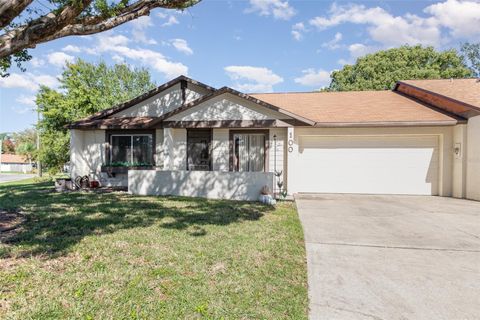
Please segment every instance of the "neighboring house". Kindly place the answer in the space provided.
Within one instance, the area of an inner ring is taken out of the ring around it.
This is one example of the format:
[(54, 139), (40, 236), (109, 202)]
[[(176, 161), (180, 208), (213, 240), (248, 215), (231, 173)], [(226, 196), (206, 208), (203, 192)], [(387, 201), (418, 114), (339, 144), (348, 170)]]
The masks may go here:
[(33, 169), (32, 163), (28, 161), (27, 160), (24, 156), (13, 154), (1, 154), (0, 159), (1, 166), (0, 171), (3, 172), (22, 172), (24, 173), (31, 172)]
[(290, 194), (303, 192), (430, 195), (450, 196), (480, 200), (480, 83), (475, 79), (401, 81), (390, 91), (280, 93), (245, 94), (226, 87), (216, 89), (182, 76), (134, 99), (71, 124), (71, 176), (88, 175), (106, 185), (128, 186), (130, 192), (136, 194), (165, 194), (255, 200), (264, 184), (278, 193), (278, 181), (283, 182), (282, 188)]

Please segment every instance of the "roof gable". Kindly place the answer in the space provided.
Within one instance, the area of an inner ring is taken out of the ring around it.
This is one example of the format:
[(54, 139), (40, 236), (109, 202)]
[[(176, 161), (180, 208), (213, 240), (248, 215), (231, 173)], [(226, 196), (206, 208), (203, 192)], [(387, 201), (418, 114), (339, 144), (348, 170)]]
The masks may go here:
[(224, 87), (220, 89), (196, 100), (161, 117), (156, 123), (167, 121), (201, 121), (210, 116), (209, 120), (265, 120), (276, 119), (293, 120), (300, 124), (307, 125), (314, 125), (313, 121), (297, 115), (255, 98), (251, 96), (237, 91), (228, 87)]
[(282, 114), (276, 111), (258, 105), (253, 102), (244, 99), (227, 92), (208, 100), (202, 102), (189, 109), (174, 115), (164, 120), (167, 121), (208, 121), (237, 120), (262, 120), (285, 119), (291, 119), (291, 117)]
[(193, 89), (195, 86), (198, 90), (190, 90), (199, 93), (202, 91), (206, 94), (213, 92), (217, 89), (182, 75), (144, 94), (113, 107), (99, 112), (83, 120), (94, 120), (109, 117), (119, 113), (124, 112), (123, 116), (147, 116), (145, 115), (133, 115), (126, 112), (127, 109), (146, 101), (145, 106), (149, 102), (154, 101), (156, 96), (164, 92), (169, 93), (176, 91), (172, 88), (176, 88), (180, 91), (174, 95), (170, 94), (169, 99), (174, 102), (179, 106), (187, 101), (187, 97), (191, 99), (196, 98), (192, 92), (189, 96), (183, 96), (182, 89), (187, 87), (190, 83), (190, 88)]

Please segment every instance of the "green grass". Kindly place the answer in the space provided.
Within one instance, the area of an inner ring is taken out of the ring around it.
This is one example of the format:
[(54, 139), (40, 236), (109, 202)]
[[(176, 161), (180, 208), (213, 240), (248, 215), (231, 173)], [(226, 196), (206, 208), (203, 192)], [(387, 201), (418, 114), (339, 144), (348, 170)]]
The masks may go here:
[(302, 230), (293, 203), (282, 203), (275, 209), (255, 203), (237, 202), (171, 197), (139, 197), (123, 193), (97, 194), (83, 192), (67, 193), (53, 193), (51, 182), (36, 183), (23, 181), (0, 185), (0, 208), (11, 210), (18, 209), (27, 217), (20, 231), (0, 243), (0, 316), (6, 319), (301, 319), (307, 319), (306, 264)]

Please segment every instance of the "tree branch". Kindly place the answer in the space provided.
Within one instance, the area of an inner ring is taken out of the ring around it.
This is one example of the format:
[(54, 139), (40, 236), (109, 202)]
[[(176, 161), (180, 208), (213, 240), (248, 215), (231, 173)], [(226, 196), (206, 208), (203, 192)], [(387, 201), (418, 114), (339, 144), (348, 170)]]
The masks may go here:
[(21, 50), (34, 47), (38, 44), (56, 39), (73, 35), (86, 35), (93, 34), (108, 30), (127, 22), (142, 16), (148, 15), (152, 9), (160, 7), (168, 9), (182, 9), (195, 4), (202, 0), (140, 0), (122, 9), (112, 17), (93, 16), (79, 17), (84, 10), (89, 6), (92, 0), (82, 0), (77, 5), (65, 6), (61, 12), (57, 15), (52, 13), (34, 20), (27, 24), (14, 29), (0, 36), (0, 58), (7, 57)]
[(31, 0), (0, 0), (0, 28), (3, 28), (11, 23), (19, 14), (25, 10), (28, 5), (33, 1)]
[(6, 57), (19, 51), (28, 48), (33, 48), (44, 38), (50, 36), (60, 29), (73, 22), (76, 18), (85, 8), (89, 6), (92, 0), (82, 0), (71, 5), (66, 6), (57, 14), (51, 13), (33, 20), (27, 24), (9, 31), (0, 37), (0, 58)]

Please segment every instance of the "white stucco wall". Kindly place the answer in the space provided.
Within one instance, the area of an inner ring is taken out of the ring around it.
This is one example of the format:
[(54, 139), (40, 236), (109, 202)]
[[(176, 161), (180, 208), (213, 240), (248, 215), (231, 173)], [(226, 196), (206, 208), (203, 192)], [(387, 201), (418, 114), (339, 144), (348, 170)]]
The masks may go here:
[(70, 130), (71, 138), (70, 158), (71, 164), (71, 173), (72, 177), (87, 175), (93, 175), (96, 179), (100, 171), (100, 167), (105, 161), (105, 130)]
[(156, 129), (155, 134), (156, 145), (155, 156), (155, 163), (157, 167), (162, 168), (164, 167), (165, 154), (164, 153), (164, 129)]
[[(175, 85), (148, 99), (136, 105), (113, 115), (113, 117), (138, 117), (143, 116), (158, 117), (179, 107), (182, 105), (182, 95), (180, 83)], [(186, 92), (186, 103), (194, 100), (208, 93), (206, 89), (193, 85), (189, 83)]]
[(467, 163), (467, 167), (466, 192), (467, 199), (480, 200), (480, 116), (469, 118), (467, 128), (467, 147), (466, 151)]
[(166, 119), (168, 121), (209, 121), (232, 120), (261, 120), (284, 119), (288, 119), (289, 117), (281, 114), (278, 112), (259, 106), (254, 103), (228, 93), (225, 93), (202, 103), (197, 106)]
[(164, 170), (186, 170), (186, 129), (180, 128), (164, 128)]
[(225, 199), (255, 201), (258, 200), (262, 187), (266, 185), (271, 189), (273, 188), (273, 173), (253, 172), (230, 172), (208, 171), (168, 171), (146, 170), (130, 170), (128, 174), (128, 189), (130, 194), (145, 195), (168, 195), (198, 197), (203, 197), (217, 199)]
[(83, 176), (87, 175), (91, 179), (99, 181), (102, 186), (114, 186), (127, 187), (127, 174), (118, 174), (114, 177), (110, 177), (105, 173), (101, 173), (101, 165), (106, 162), (105, 149), (105, 130), (71, 130), (70, 167), (70, 175), (73, 180), (78, 176)]
[(302, 136), (337, 136), (341, 137), (356, 136), (363, 136), (416, 135), (433, 135), (438, 136), (439, 146), (439, 184), (438, 193), (443, 196), (451, 196), (453, 191), (452, 185), (453, 151), (453, 127), (424, 127), (368, 128), (302, 128), (299, 127), (288, 130), (293, 131), (293, 139), (292, 152), (287, 152), (288, 164), (289, 170), (287, 174), (287, 189), (290, 193), (297, 192), (302, 189), (301, 182), (292, 168), (304, 165), (301, 162), (299, 146), (299, 141)]
[(225, 129), (221, 128), (222, 129), (213, 129), (212, 136), (212, 166), (214, 171), (218, 171), (227, 172), (229, 171), (229, 154), (230, 150), (229, 141), (229, 129)]
[(453, 152), (452, 185), (452, 196), (458, 198), (464, 198), (466, 195), (466, 183), (467, 161), (466, 148), (467, 150), (467, 125), (463, 124), (453, 127), (453, 144), (452, 148), (459, 147), (459, 154), (457, 155)]

